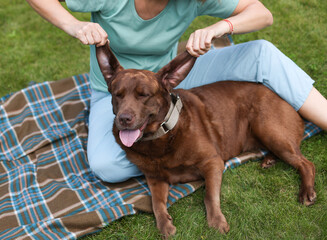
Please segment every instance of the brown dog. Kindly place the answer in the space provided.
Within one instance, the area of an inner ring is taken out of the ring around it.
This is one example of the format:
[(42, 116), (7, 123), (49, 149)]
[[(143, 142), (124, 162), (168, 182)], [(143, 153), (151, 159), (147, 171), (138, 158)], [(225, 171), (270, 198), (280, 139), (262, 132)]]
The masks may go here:
[[(265, 148), (281, 159), (299, 170), (302, 180), (299, 196), (300, 202), (306, 205), (310, 205), (314, 203), (316, 196), (314, 189), (315, 168), (313, 164), (302, 155), (299, 147), (303, 134), (303, 122), (297, 113), (292, 107), (263, 85), (253, 83), (235, 82), (219, 82), (187, 90), (179, 89), (173, 90), (185, 77), (193, 66), (195, 59), (186, 52), (178, 56), (156, 73), (144, 70), (123, 69), (107, 45), (97, 48), (97, 56), (100, 68), (108, 85), (108, 89), (112, 96), (113, 111), (116, 116), (113, 131), (117, 141), (126, 152), (128, 158), (139, 167), (145, 176), (151, 192), (153, 209), (160, 232), (166, 237), (174, 234), (176, 229), (168, 212), (166, 206), (169, 184), (205, 179), (206, 192), (205, 201), (208, 224), (223, 233), (229, 232), (229, 226), (220, 208), (220, 190), (225, 161), (243, 152)], [(268, 156), (267, 162), (272, 158)]]

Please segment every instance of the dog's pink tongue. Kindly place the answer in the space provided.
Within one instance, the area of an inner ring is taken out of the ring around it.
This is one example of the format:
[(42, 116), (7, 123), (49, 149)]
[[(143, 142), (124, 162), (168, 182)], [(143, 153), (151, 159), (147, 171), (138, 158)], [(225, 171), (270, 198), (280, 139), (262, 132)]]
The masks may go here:
[(138, 138), (140, 136), (141, 132), (138, 128), (137, 130), (123, 130), (119, 132), (119, 135), (122, 142), (125, 146), (130, 147), (131, 147)]

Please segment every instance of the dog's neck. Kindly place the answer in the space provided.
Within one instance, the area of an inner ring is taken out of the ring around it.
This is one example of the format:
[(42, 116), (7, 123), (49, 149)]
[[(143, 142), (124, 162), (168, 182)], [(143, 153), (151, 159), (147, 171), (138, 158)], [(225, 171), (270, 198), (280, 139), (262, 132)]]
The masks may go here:
[(171, 98), (170, 107), (164, 119), (159, 128), (156, 132), (149, 136), (140, 138), (140, 141), (145, 141), (157, 139), (166, 134), (175, 127), (179, 119), (180, 112), (183, 106), (182, 102), (179, 96), (172, 93), (170, 93)]

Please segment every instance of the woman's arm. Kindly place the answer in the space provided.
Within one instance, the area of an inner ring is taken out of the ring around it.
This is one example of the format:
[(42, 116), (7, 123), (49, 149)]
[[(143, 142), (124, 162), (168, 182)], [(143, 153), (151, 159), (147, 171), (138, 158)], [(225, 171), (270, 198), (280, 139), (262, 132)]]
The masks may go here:
[(60, 4), (58, 0), (27, 0), (27, 1), (35, 11), (45, 19), (51, 23), (64, 31), (70, 35), (80, 40), (84, 44), (90, 45), (95, 44), (98, 46), (104, 45), (106, 43), (108, 36), (106, 32), (102, 28), (99, 24), (96, 23), (79, 21), (73, 16)]
[[(233, 26), (233, 34), (239, 34), (246, 33), (256, 31), (271, 25), (273, 22), (273, 18), (271, 13), (260, 1), (256, 0), (239, 0), (239, 2), (231, 17), (227, 18)], [(209, 51), (211, 44), (212, 39), (220, 37), (226, 34), (231, 33), (230, 24), (226, 21), (220, 21), (216, 23), (203, 29), (196, 30), (190, 37), (186, 46), (186, 48), (190, 54), (197, 57)]]

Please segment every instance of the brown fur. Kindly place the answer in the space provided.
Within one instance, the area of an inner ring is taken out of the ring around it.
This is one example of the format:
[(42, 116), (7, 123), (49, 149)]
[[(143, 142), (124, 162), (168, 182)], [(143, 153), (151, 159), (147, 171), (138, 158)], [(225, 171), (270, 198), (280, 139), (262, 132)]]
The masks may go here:
[[(303, 121), (292, 107), (263, 85), (253, 83), (237, 82), (219, 82), (187, 90), (179, 89), (174, 89), (184, 78), (192, 67), (195, 59), (185, 52), (177, 57), (157, 73), (143, 70), (124, 70), (115, 58), (107, 45), (97, 49), (97, 55), (100, 67), (108, 84), (109, 90), (112, 94), (113, 109), (116, 116), (113, 131), (117, 141), (126, 152), (128, 158), (139, 167), (146, 177), (152, 196), (153, 208), (159, 230), (165, 238), (174, 234), (176, 230), (166, 208), (169, 184), (204, 179), (206, 188), (205, 202), (209, 226), (217, 229), (222, 233), (229, 232), (229, 226), (220, 208), (220, 189), (225, 161), (238, 155), (242, 152), (264, 148), (272, 152), (264, 161), (262, 167), (270, 167), (274, 162), (274, 155), (291, 165), (299, 170), (302, 180), (299, 197), (300, 202), (306, 205), (310, 205), (314, 203), (316, 196), (314, 189), (314, 182), (315, 170), (314, 165), (301, 154), (299, 146), (303, 135)], [(153, 134), (162, 122), (169, 108), (170, 100), (169, 91), (178, 94), (182, 100), (183, 106), (178, 123), (172, 130), (165, 135), (157, 139), (148, 141), (139, 141), (129, 148), (122, 145), (117, 133), (122, 129), (138, 129), (147, 122), (144, 132), (144, 136)], [(129, 122), (121, 120), (128, 116)]]

